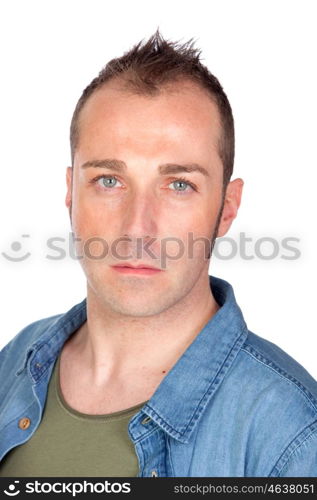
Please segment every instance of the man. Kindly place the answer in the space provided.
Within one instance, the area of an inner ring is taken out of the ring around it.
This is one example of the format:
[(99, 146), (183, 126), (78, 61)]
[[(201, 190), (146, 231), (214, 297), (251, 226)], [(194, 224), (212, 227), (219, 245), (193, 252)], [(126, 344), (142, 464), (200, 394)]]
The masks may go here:
[(72, 167), (68, 167), (66, 204), (69, 210), (77, 254), (87, 279), (87, 298), (66, 313), (40, 320), (26, 327), (1, 351), (0, 428), (0, 475), (11, 476), (315, 476), (317, 472), (317, 383), (300, 365), (279, 348), (248, 330), (230, 283), (208, 275), (210, 256), (216, 238), (226, 234), (239, 208), (243, 184), (242, 179), (231, 180), (234, 154), (234, 128), (230, 104), (218, 80), (200, 63), (198, 51), (189, 43), (181, 45), (166, 41), (157, 33), (145, 43), (140, 43), (122, 57), (112, 60), (83, 92), (74, 113), (71, 126)]

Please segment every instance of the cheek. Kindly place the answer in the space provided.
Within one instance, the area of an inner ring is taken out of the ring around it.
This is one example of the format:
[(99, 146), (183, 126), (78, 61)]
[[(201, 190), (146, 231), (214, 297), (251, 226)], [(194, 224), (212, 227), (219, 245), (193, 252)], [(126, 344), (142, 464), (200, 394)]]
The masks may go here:
[(182, 234), (187, 237), (188, 232), (193, 232), (198, 235), (208, 235), (213, 227), (218, 214), (217, 209), (212, 203), (201, 203), (197, 202), (189, 207), (172, 212), (170, 211), (164, 215), (168, 227), (173, 229), (176, 234)]
[(83, 235), (92, 236), (104, 233), (106, 228), (110, 229), (114, 222), (114, 218), (111, 210), (105, 204), (101, 202), (100, 197), (92, 196), (92, 192), (79, 184), (77, 184), (73, 191), (72, 218), (73, 228), (75, 232)]
[(110, 216), (106, 217), (104, 213), (99, 211), (95, 211), (92, 206), (82, 202), (74, 209), (73, 214), (72, 227), (75, 238), (76, 238), (75, 245), (76, 254), (83, 257), (81, 264), (90, 269), (103, 265), (104, 261), (110, 258), (110, 249), (113, 242), (116, 238), (114, 223), (110, 220), (114, 218)]
[(210, 247), (213, 233), (218, 213), (215, 207), (203, 208), (199, 209), (196, 205), (195, 209), (175, 214), (171, 217), (171, 214), (166, 218), (166, 222), (164, 234), (168, 234), (161, 245), (162, 256), (173, 261), (173, 266), (177, 266), (177, 262), (183, 262), (195, 261), (200, 264), (204, 259), (208, 259), (210, 252)]

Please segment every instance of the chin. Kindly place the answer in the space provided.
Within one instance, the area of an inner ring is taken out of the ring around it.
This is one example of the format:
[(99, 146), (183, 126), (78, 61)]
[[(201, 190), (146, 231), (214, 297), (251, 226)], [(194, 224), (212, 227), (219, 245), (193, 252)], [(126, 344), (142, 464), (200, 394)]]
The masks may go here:
[(117, 302), (113, 300), (110, 301), (105, 299), (103, 300), (107, 302), (107, 304), (110, 310), (121, 315), (139, 318), (144, 317), (150, 317), (159, 314), (164, 308), (160, 307), (156, 300), (150, 301), (148, 296), (146, 302), (144, 300), (140, 301), (123, 301)]
[(89, 280), (87, 292), (88, 290), (89, 299), (99, 307), (121, 315), (140, 317), (147, 316), (151, 316), (159, 313), (162, 308), (159, 304), (161, 293), (151, 293), (148, 289), (146, 293), (142, 290), (138, 291), (134, 288), (121, 286), (119, 287), (107, 285), (106, 287), (104, 283), (93, 283)]

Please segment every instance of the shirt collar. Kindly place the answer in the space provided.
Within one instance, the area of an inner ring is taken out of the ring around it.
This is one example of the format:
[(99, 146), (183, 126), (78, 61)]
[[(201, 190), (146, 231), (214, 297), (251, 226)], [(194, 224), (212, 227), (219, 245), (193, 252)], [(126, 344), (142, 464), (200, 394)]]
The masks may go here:
[(232, 286), (224, 280), (215, 277), (209, 276), (210, 285), (215, 299), (221, 307), (203, 328), (192, 343), (163, 380), (156, 391), (143, 410), (149, 416), (168, 433), (174, 438), (185, 443), (189, 442), (190, 436), (196, 426), (206, 407), (216, 392), (246, 339), (248, 332), (241, 310), (236, 302)]
[[(222, 381), (246, 339), (248, 332), (241, 310), (236, 302), (232, 286), (227, 281), (209, 275), (209, 282), (214, 297), (220, 307), (216, 313), (208, 322), (162, 381), (150, 400), (143, 406), (143, 411), (165, 431), (173, 437), (184, 443), (188, 441), (204, 410), (220, 385)], [(80, 303), (76, 305), (66, 313), (58, 317), (38, 339), (27, 348), (23, 364), (16, 374), (19, 375), (29, 363), (29, 372), (35, 384), (56, 359), (68, 337), (80, 327), (87, 320), (86, 298)]]
[(16, 373), (18, 376), (28, 366), (32, 380), (35, 384), (41, 378), (43, 374), (51, 365), (55, 361), (61, 350), (64, 344), (71, 334), (75, 332), (87, 319), (86, 306), (86, 298), (81, 303), (77, 304), (64, 314), (59, 315), (54, 318), (45, 319), (40, 321), (39, 325), (43, 322), (50, 321), (48, 328), (32, 344), (27, 347), (23, 362), (20, 368)]

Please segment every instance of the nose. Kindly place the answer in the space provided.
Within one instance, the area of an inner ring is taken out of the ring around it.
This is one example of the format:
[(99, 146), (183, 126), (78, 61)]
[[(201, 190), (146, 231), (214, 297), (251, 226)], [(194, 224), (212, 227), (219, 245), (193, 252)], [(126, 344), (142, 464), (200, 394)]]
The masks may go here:
[(126, 235), (133, 239), (134, 238), (142, 238), (153, 237), (157, 235), (158, 223), (158, 200), (156, 200), (154, 194), (146, 193), (140, 193), (140, 191), (132, 195), (125, 207), (125, 213), (122, 219), (121, 233)]

